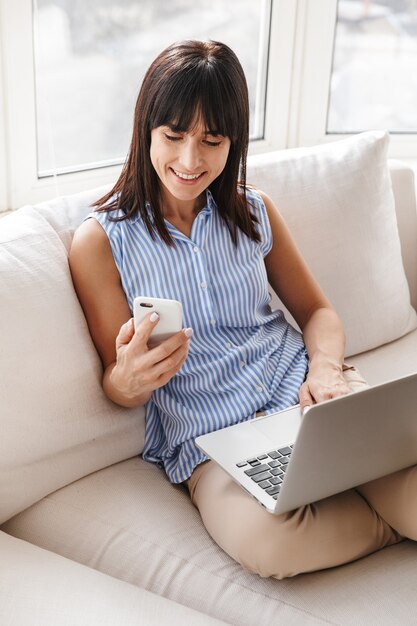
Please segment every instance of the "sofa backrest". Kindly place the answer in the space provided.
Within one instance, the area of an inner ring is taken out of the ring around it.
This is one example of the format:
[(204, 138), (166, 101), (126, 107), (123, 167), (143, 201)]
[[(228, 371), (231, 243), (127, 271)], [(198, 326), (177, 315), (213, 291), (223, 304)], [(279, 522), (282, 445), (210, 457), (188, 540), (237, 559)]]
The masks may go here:
[[(416, 252), (417, 220), (412, 176), (394, 164), (390, 173), (387, 160), (389, 136), (385, 131), (369, 131), (349, 138), (318, 146), (274, 152), (253, 157), (249, 161), (247, 180), (255, 183), (275, 201), (308, 265), (342, 319), (346, 332), (346, 356), (358, 354), (392, 341), (416, 328), (417, 316), (410, 304), (409, 279), (415, 299), (416, 289)], [(274, 304), (289, 314), (277, 298), (273, 298)], [(396, 214), (393, 188), (397, 194), (398, 224)], [(401, 252), (399, 226), (404, 248)], [(404, 271), (403, 258), (407, 265), (407, 278)]]
[[(410, 291), (410, 296), (413, 307), (417, 310), (417, 217), (415, 179), (413, 169), (402, 161), (390, 159), (388, 163), (395, 203), (395, 207), (404, 267)], [(60, 235), (68, 250), (69, 248), (73, 232), (78, 226), (91, 209), (91, 203), (109, 191), (109, 186), (105, 185), (90, 190), (67, 196), (58, 197), (50, 201), (41, 203), (35, 207), (49, 222)], [(257, 185), (257, 180), (252, 178), (252, 163), (256, 163), (257, 156), (248, 156), (248, 181)], [(266, 169), (273, 166), (275, 153), (271, 151), (269, 165), (266, 160)]]
[[(417, 215), (413, 171), (398, 161), (387, 162), (388, 134), (382, 131), (370, 131), (331, 143), (313, 147), (277, 151), (248, 157), (247, 180), (269, 194), (278, 207), (315, 276), (341, 316), (347, 332), (347, 357), (394, 340), (416, 327), (417, 317), (409, 302), (417, 309)], [(68, 250), (74, 230), (91, 209), (91, 203), (109, 190), (106, 186), (40, 204), (35, 207), (57, 231)], [(295, 321), (273, 292), (273, 305), (283, 308), (288, 319), (295, 325)]]
[(390, 160), (388, 161), (395, 200), (395, 207), (401, 246), (403, 263), (409, 286), (411, 303), (417, 311), (417, 218), (415, 177), (412, 168), (397, 160)]
[[(395, 203), (395, 207), (404, 267), (410, 291), (411, 304), (417, 310), (417, 216), (415, 182), (413, 169), (402, 161), (390, 159), (388, 163)], [(68, 196), (58, 197), (48, 202), (40, 203), (35, 207), (51, 224), (60, 235), (66, 246), (69, 250), (72, 234), (91, 209), (91, 203), (109, 191), (109, 186), (101, 186), (93, 189)], [(252, 163), (256, 157), (248, 156), (248, 171), (250, 176)], [(273, 153), (271, 153), (271, 164), (273, 161)], [(256, 184), (256, 180), (251, 180), (254, 184)]]

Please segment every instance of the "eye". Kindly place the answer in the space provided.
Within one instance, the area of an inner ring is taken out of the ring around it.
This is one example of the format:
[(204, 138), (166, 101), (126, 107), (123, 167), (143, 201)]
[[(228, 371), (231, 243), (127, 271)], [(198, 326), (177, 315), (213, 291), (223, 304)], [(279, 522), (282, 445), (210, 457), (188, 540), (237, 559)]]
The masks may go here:
[(164, 133), (165, 138), (169, 141), (176, 142), (174, 141), (178, 141), (183, 137), (176, 135), (171, 135), (167, 133)]
[(205, 144), (211, 147), (216, 147), (220, 145), (222, 143), (220, 139), (220, 141), (213, 141), (205, 139), (204, 142)]

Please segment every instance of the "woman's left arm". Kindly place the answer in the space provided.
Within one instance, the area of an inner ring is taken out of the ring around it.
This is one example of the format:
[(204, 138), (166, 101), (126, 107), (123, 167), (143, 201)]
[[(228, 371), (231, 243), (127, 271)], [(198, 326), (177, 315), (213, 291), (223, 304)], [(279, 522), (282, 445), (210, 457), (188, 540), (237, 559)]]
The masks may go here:
[(302, 331), (310, 363), (307, 379), (300, 388), (300, 404), (302, 409), (315, 403), (351, 392), (343, 377), (343, 371), (345, 336), (341, 320), (319, 286), (302, 257), (283, 219), (270, 198), (264, 192), (259, 192), (265, 204), (271, 227), (273, 240), (272, 249), (265, 258), (265, 264), (270, 285), (293, 316)]

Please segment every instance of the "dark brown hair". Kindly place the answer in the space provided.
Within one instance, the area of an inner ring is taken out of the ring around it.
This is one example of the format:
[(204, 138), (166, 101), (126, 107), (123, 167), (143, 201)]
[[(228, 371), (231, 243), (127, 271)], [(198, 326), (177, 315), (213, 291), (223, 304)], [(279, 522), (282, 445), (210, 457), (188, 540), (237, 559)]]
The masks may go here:
[[(160, 188), (159, 179), (150, 159), (151, 130), (160, 126), (170, 125), (180, 132), (188, 131), (197, 118), (202, 119), (208, 130), (214, 130), (230, 139), (231, 143), (225, 168), (209, 187), (221, 215), (227, 224), (233, 240), (237, 245), (236, 227), (240, 229), (252, 240), (261, 240), (255, 225), (258, 220), (249, 210), (246, 195), (246, 161), (249, 138), (249, 108), (247, 84), (243, 70), (235, 53), (225, 44), (213, 41), (182, 41), (174, 44), (165, 49), (150, 66), (144, 78), (135, 107), (132, 139), (128, 156), (120, 176), (112, 190), (93, 204), (100, 211), (110, 211), (120, 208), (124, 215), (118, 218), (108, 218), (117, 221), (140, 215), (151, 236), (155, 240), (155, 230), (168, 245), (175, 245), (165, 224), (160, 205)], [(147, 209), (147, 202), (150, 208), (150, 215)]]

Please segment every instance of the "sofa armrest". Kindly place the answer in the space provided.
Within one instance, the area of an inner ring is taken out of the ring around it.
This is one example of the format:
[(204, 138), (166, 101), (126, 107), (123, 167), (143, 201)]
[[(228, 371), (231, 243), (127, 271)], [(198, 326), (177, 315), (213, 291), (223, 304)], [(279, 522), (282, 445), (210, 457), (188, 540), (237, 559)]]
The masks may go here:
[(97, 571), (21, 540), (0, 532), (0, 552), (2, 556), (0, 568), (0, 624), (11, 626), (20, 626), (25, 623), (35, 626), (100, 626), (136, 626), (141, 623), (149, 626), (194, 624), (192, 626), (224, 626), (224, 623), (167, 599), (101, 573)]

